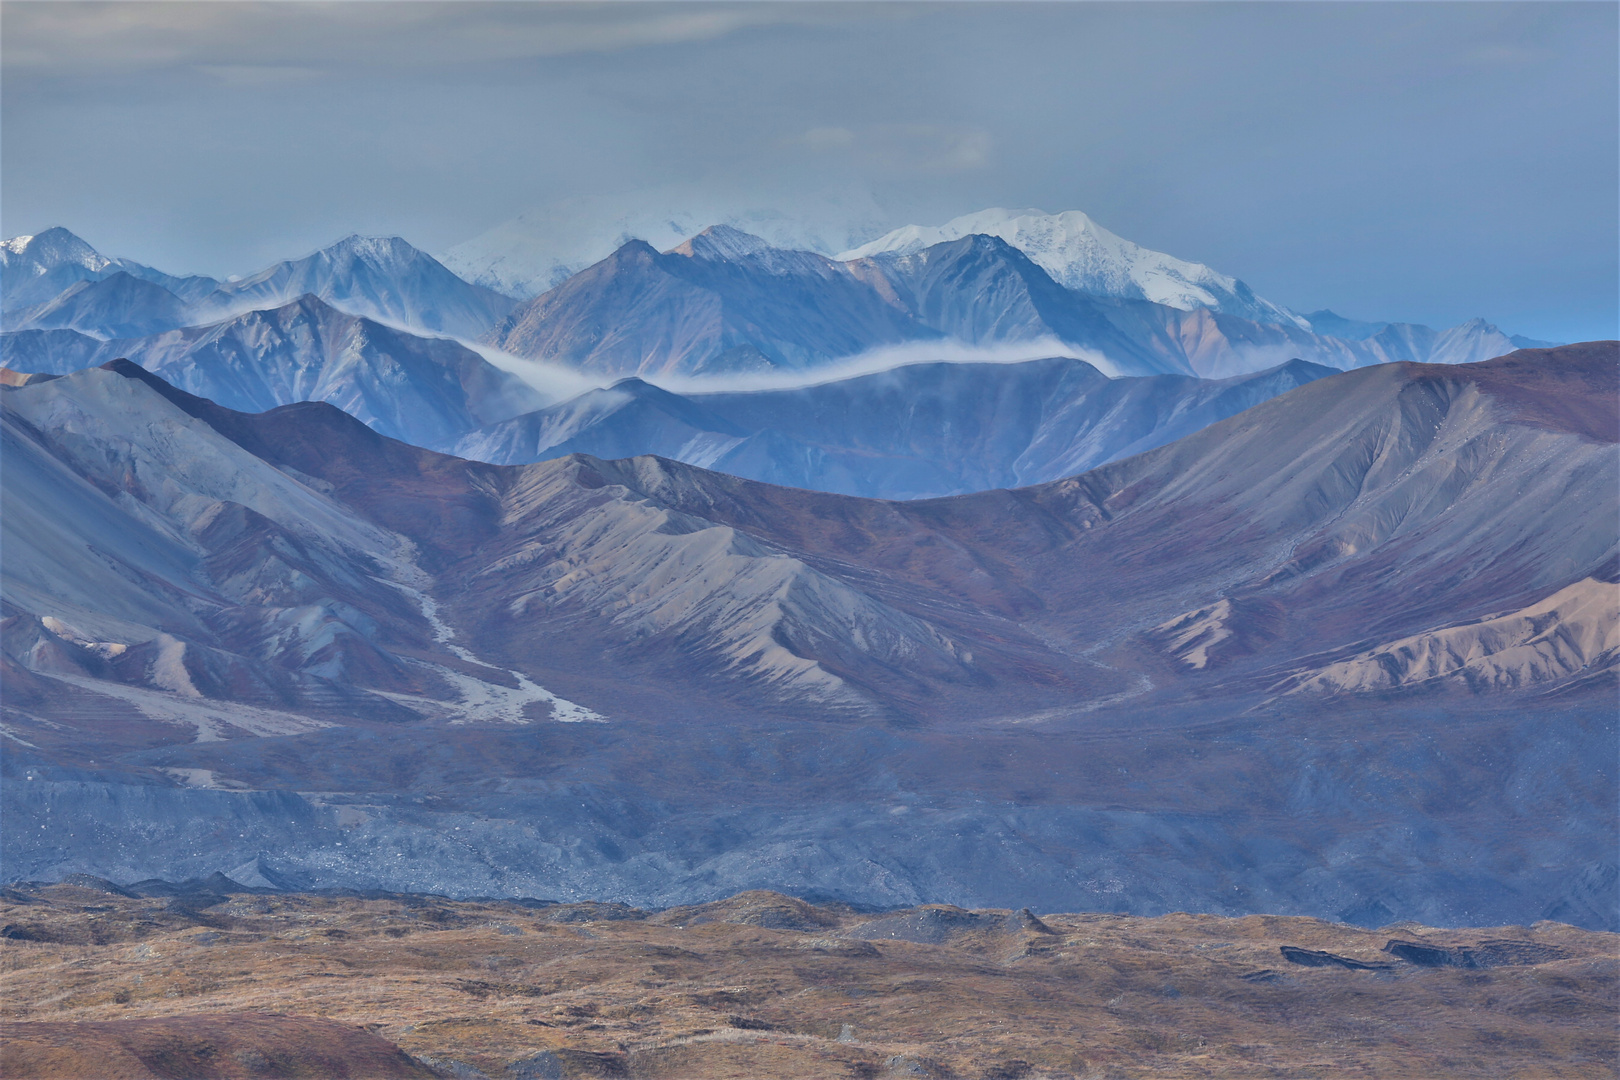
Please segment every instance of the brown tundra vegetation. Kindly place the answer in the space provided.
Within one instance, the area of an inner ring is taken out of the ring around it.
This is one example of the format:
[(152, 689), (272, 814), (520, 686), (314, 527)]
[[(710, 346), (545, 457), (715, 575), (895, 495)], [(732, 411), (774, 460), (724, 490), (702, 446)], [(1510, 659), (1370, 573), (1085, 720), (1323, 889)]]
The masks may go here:
[(266, 1077), (504, 1080), (735, 1078), (1265, 1078), (1614, 1077), (1619, 936), (1557, 924), (1444, 931), (1408, 923), (1371, 930), (1296, 917), (1133, 916), (962, 910), (940, 904), (875, 914), (763, 892), (653, 913), (620, 905), (448, 900), (439, 896), (250, 893), (221, 878), (188, 886), (121, 887), (83, 876), (58, 885), (9, 887), (0, 898), (5, 1077), (195, 1080)]

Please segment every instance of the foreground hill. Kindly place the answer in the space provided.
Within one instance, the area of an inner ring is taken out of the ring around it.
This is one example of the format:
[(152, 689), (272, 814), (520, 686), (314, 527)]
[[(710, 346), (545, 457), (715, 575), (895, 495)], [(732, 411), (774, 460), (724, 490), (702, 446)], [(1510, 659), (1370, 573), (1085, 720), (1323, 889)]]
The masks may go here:
[[(463, 461), (387, 440), (330, 406), (304, 403), (250, 416), (188, 396), (128, 363), (6, 390), (5, 575), (9, 766), (37, 780), (5, 787), (9, 822), (39, 820), (47, 829), (8, 835), (8, 874), (245, 872), (276, 880), (683, 902), (726, 888), (786, 885), (863, 902), (1058, 903), (1065, 897), (1120, 910), (1297, 911), (1375, 922), (1552, 917), (1594, 926), (1613, 922), (1613, 749), (1617, 368), (1615, 344), (1595, 343), (1464, 366), (1389, 365), (1318, 379), (1152, 451), (1038, 487), (899, 504), (771, 486), (650, 457), (610, 462), (582, 456), (511, 467)], [(204, 844), (196, 830), (222, 812), (241, 827)]]
[(123, 888), (91, 877), (65, 885), (8, 889), (0, 900), (7, 992), (4, 1008), (7, 1078), (80, 1078), (109, 1072), (126, 1077), (444, 1077), (456, 1080), (609, 1077), (672, 1080), (731, 1077), (977, 1080), (987, 1077), (1251, 1078), (1314, 1075), (1400, 1077), (1609, 1077), (1615, 1072), (1615, 938), (1554, 923), (1443, 931), (1408, 922), (1374, 932), (1302, 918), (1129, 917), (925, 906), (875, 913), (760, 891), (656, 913), (615, 904), (460, 902), (420, 895), (319, 896), (248, 890), (223, 878), (177, 886), (157, 880)]

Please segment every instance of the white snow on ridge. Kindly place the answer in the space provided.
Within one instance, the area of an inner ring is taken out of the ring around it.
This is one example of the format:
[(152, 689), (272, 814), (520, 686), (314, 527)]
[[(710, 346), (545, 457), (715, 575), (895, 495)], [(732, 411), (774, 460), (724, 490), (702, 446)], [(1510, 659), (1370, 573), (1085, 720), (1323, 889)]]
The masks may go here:
[(835, 257), (844, 261), (875, 256), (912, 254), (931, 246), (975, 234), (996, 236), (1019, 249), (1063, 286), (1086, 293), (1128, 299), (1143, 299), (1182, 310), (1206, 308), (1261, 322), (1309, 328), (1305, 320), (1284, 308), (1256, 296), (1244, 283), (1205, 266), (1144, 248), (1107, 231), (1079, 210), (1050, 214), (1039, 210), (994, 208), (956, 218), (941, 226), (905, 226)]
[(113, 261), (102, 255), (81, 239), (62, 228), (53, 228), (39, 234), (13, 237), (0, 244), (0, 267), (7, 271), (25, 269), (30, 276), (41, 276), (60, 264), (73, 264), (93, 273), (98, 273), (113, 265)]

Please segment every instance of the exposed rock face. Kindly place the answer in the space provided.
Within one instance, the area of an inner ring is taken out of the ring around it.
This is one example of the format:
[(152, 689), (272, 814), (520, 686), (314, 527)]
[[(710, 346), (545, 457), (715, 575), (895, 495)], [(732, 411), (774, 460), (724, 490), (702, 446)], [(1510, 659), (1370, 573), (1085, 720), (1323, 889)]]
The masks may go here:
[(6, 419), (4, 498), (8, 767), (35, 778), (5, 785), (8, 875), (203, 876), (222, 870), (284, 880), (671, 904), (765, 886), (866, 903), (1318, 912), (1379, 925), (1396, 919), (1613, 922), (1613, 650), (1586, 646), (1454, 700), (1443, 678), (1386, 687), (1376, 702), (1336, 685), (1278, 697), (1276, 688), (1438, 628), (1491, 625), (1507, 650), (1586, 640), (1541, 624), (1587, 609), (1547, 598), (1612, 580), (1617, 551), (1617, 346), (1600, 343), (1459, 366), (1392, 365), (1318, 379), (1162, 447), (1047, 485), (899, 504), (771, 486), (657, 458), (569, 458), (518, 467), (468, 462), (389, 440), (326, 404), (240, 414), (195, 398), (128, 364), (0, 391)]
[(1279, 947), (1280, 952), (1284, 959), (1293, 964), (1309, 967), (1338, 967), (1353, 970), (1387, 970), (1394, 965), (1379, 963), (1369, 963), (1321, 950), (1313, 950), (1284, 945)]
[(1613, 667), (1620, 649), (1620, 584), (1588, 578), (1559, 590), (1535, 604), (1507, 614), (1404, 638), (1336, 663), (1300, 679), (1292, 689), (1300, 691), (1378, 691), (1442, 680), (1457, 681), (1479, 690), (1531, 687)]
[(1490, 939), (1472, 945), (1448, 946), (1394, 939), (1386, 943), (1384, 951), (1403, 961), (1425, 967), (1487, 968), (1547, 963), (1567, 958), (1568, 953), (1556, 946), (1536, 942)]

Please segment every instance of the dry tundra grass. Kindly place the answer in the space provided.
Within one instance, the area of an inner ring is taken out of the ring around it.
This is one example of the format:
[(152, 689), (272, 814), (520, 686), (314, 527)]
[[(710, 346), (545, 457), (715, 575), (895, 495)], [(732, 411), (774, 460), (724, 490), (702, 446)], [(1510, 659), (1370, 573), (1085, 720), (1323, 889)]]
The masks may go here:
[[(214, 894), (123, 896), (86, 878), (86, 884), (10, 888), (1, 901), (6, 1080), (24, 1077), (447, 1077), (500, 1080), (572, 1077), (705, 1078), (959, 1077), (1298, 1078), (1615, 1077), (1618, 936), (1555, 924), (1463, 931), (1405, 925), (1371, 931), (1304, 918), (991, 913), (936, 907), (869, 915), (762, 892), (651, 915), (616, 906), (457, 902), (435, 897)], [(1452, 959), (1478, 967), (1425, 966), (1383, 950), (1391, 938), (1449, 949)], [(1307, 966), (1284, 958), (1283, 946), (1328, 953), (1369, 967)]]

